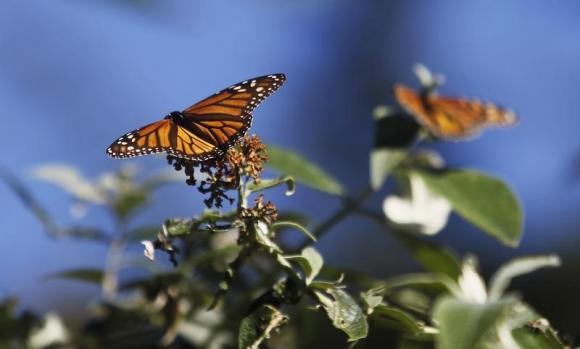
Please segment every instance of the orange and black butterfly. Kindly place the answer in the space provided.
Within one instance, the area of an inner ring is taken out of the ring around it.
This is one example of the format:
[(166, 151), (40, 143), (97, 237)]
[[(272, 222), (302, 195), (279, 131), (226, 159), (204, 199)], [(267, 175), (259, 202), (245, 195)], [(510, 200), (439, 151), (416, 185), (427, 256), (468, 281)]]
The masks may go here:
[(500, 127), (513, 125), (517, 120), (516, 114), (509, 110), (490, 103), (473, 100), (437, 96), (430, 92), (418, 93), (414, 90), (398, 83), (394, 88), (394, 95), (399, 104), (433, 135), (439, 138), (455, 140), (465, 139), (476, 134), (484, 128), (493, 126)]
[(108, 155), (114, 158), (127, 158), (154, 153), (165, 152), (174, 157), (197, 161), (202, 161), (218, 157), (228, 150), (238, 139), (244, 135), (251, 125), (252, 121), (252, 111), (266, 98), (278, 89), (285, 81), (285, 74), (273, 74), (244, 81), (227, 88), (203, 100), (180, 112), (176, 111), (168, 114), (165, 118), (130, 132), (120, 137), (109, 146), (106, 151)]

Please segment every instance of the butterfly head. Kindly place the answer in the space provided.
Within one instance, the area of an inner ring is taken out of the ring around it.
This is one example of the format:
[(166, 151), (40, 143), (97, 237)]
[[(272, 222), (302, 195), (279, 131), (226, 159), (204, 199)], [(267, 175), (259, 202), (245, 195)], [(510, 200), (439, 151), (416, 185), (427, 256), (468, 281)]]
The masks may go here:
[(179, 122), (184, 120), (184, 116), (181, 112), (177, 111), (174, 111), (170, 113), (163, 119), (169, 119), (176, 123), (180, 123)]

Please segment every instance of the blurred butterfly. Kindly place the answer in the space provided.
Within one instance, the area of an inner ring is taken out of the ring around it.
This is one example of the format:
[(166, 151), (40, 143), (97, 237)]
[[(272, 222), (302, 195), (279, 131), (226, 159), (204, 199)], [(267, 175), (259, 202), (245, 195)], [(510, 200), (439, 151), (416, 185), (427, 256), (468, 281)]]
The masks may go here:
[(218, 157), (228, 150), (238, 139), (244, 135), (251, 125), (252, 121), (252, 111), (266, 98), (278, 89), (285, 81), (285, 74), (273, 74), (244, 81), (229, 87), (195, 104), (181, 112), (175, 111), (168, 114), (165, 118), (130, 132), (120, 137), (107, 148), (106, 153), (113, 158), (127, 158), (154, 153), (165, 152), (172, 156), (195, 161), (202, 161)]
[(465, 139), (476, 134), (484, 128), (495, 126), (499, 127), (512, 125), (518, 120), (514, 112), (492, 104), (479, 101), (456, 98), (442, 97), (437, 96), (432, 93), (418, 93), (414, 90), (398, 83), (394, 88), (394, 95), (399, 104), (432, 134), (439, 138), (455, 140)]

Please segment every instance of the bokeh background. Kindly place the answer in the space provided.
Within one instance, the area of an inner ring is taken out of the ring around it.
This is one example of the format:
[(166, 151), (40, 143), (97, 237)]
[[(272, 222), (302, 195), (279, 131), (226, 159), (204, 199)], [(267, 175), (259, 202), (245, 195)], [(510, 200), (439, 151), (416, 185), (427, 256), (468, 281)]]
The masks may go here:
[[(439, 1), (321, 0), (273, 1), (101, 0), (55, 1), (5, 0), (0, 3), (0, 72), (1, 164), (21, 178), (63, 226), (75, 221), (68, 212), (73, 200), (57, 188), (33, 179), (29, 173), (34, 166), (52, 162), (73, 164), (91, 179), (122, 164), (105, 156), (104, 149), (118, 135), (184, 107), (232, 83), (263, 74), (283, 72), (288, 75), (287, 84), (256, 111), (253, 130), (267, 142), (297, 150), (332, 173), (355, 194), (368, 182), (368, 154), (373, 142), (372, 110), (376, 105), (393, 103), (389, 87), (396, 81), (417, 85), (411, 70), (412, 63), (421, 62), (447, 77), (442, 93), (464, 96), (475, 96), (508, 105), (519, 113), (522, 122), (514, 129), (488, 132), (472, 142), (437, 144), (449, 165), (476, 168), (504, 178), (520, 196), (526, 211), (525, 233), (519, 250), (506, 248), (456, 217), (436, 239), (449, 244), (461, 253), (474, 252), (480, 257), (484, 274), (489, 275), (499, 264), (516, 255), (555, 252), (563, 257), (563, 268), (539, 272), (514, 284), (530, 302), (565, 333), (579, 336), (580, 257), (578, 252), (580, 219), (580, 119), (577, 114), (580, 97), (580, 3), (573, 1)], [(66, 314), (82, 314), (98, 293), (97, 288), (67, 281), (45, 280), (46, 275), (71, 267), (102, 266), (106, 249), (87, 242), (51, 240), (5, 184), (0, 186), (0, 214), (2, 225), (0, 252), (0, 296), (19, 295), (24, 306), (40, 311), (56, 309)], [(351, 218), (335, 228), (318, 245), (328, 262), (383, 276), (419, 269), (396, 243), (372, 224)], [(175, 185), (159, 192), (148, 214), (139, 216), (136, 223), (156, 223), (173, 216), (189, 216), (203, 209), (197, 192)], [(322, 220), (340, 205), (335, 199), (301, 187), (293, 198), (277, 197), (278, 206), (314, 214), (314, 220)], [(132, 161), (147, 173), (164, 167), (164, 158), (148, 157)], [(91, 208), (82, 222), (111, 229), (104, 212)], [(387, 190), (372, 199), (370, 206), (378, 209)]]

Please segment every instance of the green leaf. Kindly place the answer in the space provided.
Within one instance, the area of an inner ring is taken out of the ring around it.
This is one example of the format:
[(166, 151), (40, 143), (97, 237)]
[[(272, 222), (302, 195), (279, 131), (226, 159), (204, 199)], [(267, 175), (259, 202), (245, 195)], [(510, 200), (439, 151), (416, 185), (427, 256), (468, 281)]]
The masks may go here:
[(383, 294), (385, 290), (385, 286), (380, 286), (368, 290), (368, 291), (360, 293), (360, 295), (366, 307), (366, 314), (372, 314), (375, 308), (382, 303), (383, 299)]
[(500, 180), (472, 170), (450, 170), (438, 172), (417, 171), (430, 189), (449, 200), (457, 213), (506, 245), (514, 247), (518, 245), (521, 237), (523, 222), (522, 210), (517, 199), (506, 184)]
[(370, 182), (373, 190), (379, 190), (389, 175), (396, 166), (408, 155), (408, 148), (379, 148), (371, 151), (370, 156)]
[(237, 257), (227, 265), (227, 267), (223, 275), (223, 280), (219, 283), (218, 290), (214, 295), (214, 299), (208, 308), (208, 310), (214, 309), (229, 290), (233, 282), (239, 271), (243, 266), (246, 260), (252, 255), (255, 250), (254, 246), (249, 246), (245, 245), (240, 251)]
[(421, 290), (407, 288), (402, 289), (390, 290), (388, 293), (389, 302), (408, 311), (412, 311), (414, 315), (420, 315), (422, 319), (427, 319), (430, 315), (435, 295), (430, 294)]
[(365, 338), (368, 333), (368, 323), (365, 315), (361, 308), (353, 299), (350, 295), (340, 288), (332, 287), (328, 287), (325, 292), (316, 290), (314, 292), (331, 320), (333, 324), (333, 326), (345, 332), (349, 337), (348, 341), (354, 341)]
[(171, 237), (171, 236), (175, 236), (186, 235), (190, 234), (192, 227), (192, 219), (171, 218), (173, 219), (167, 219), (164, 224), (167, 231), (167, 235)]
[(263, 342), (270, 337), (274, 330), (278, 329), (288, 321), (288, 317), (276, 308), (270, 305), (262, 305), (262, 306), (243, 319), (240, 324), (238, 339), (238, 347), (241, 349), (258, 349)]
[(42, 224), (48, 232), (54, 235), (58, 235), (55, 231), (59, 230), (58, 226), (54, 222), (52, 218), (47, 211), (34, 197), (25, 185), (14, 175), (7, 169), (0, 165), (0, 177), (19, 198), (24, 205), (29, 209)]
[(305, 275), (305, 281), (306, 285), (310, 284), (318, 274), (322, 268), (324, 262), (322, 257), (315, 249), (311, 247), (307, 247), (302, 251), (301, 255), (293, 256), (286, 256), (285, 258), (288, 260), (293, 261), (299, 264), (303, 270)]
[(382, 107), (375, 109), (375, 127), (374, 148), (370, 154), (370, 179), (371, 187), (374, 191), (380, 189), (387, 177), (407, 155), (410, 148), (415, 141), (417, 136), (419, 127), (416, 122), (400, 112), (389, 108)]
[(341, 274), (337, 280), (333, 281), (326, 281), (328, 280), (320, 281), (313, 281), (309, 287), (316, 290), (320, 290), (325, 292), (329, 290), (329, 289), (333, 289), (340, 286), (344, 278), (344, 274)]
[(22, 202), (40, 222), (45, 230), (53, 237), (64, 237), (78, 239), (92, 240), (102, 242), (109, 242), (109, 236), (99, 229), (90, 227), (74, 226), (63, 228), (56, 224), (48, 212), (35, 198), (32, 194), (17, 177), (12, 174), (6, 169), (0, 166), (0, 180), (3, 180), (15, 194), (19, 197)]
[(267, 146), (268, 160), (267, 165), (281, 173), (292, 176), (296, 181), (315, 189), (333, 195), (341, 195), (345, 192), (342, 185), (335, 179), (318, 166), (292, 151), (287, 150), (274, 146)]
[(443, 292), (448, 292), (455, 295), (460, 295), (461, 292), (455, 280), (444, 274), (432, 273), (428, 274), (424, 273), (413, 273), (411, 274), (405, 274), (390, 278), (386, 281), (384, 286), (389, 289), (396, 288), (411, 288), (426, 291), (433, 294), (439, 294)]
[(107, 199), (105, 195), (102, 191), (98, 190), (97, 186), (92, 183), (88, 180), (73, 166), (62, 164), (48, 164), (35, 167), (32, 173), (34, 177), (53, 184), (59, 187), (79, 200), (100, 204), (106, 203)]
[(275, 241), (273, 241), (270, 235), (268, 226), (265, 223), (259, 222), (253, 225), (255, 236), (256, 242), (264, 247), (272, 254), (277, 253), (279, 254), (283, 252), (282, 250)]
[(286, 184), (287, 189), (285, 193), (287, 197), (294, 194), (295, 190), (295, 184), (294, 179), (290, 176), (283, 176), (275, 179), (263, 179), (257, 184), (252, 182), (248, 184), (247, 189), (250, 192), (256, 192), (265, 190), (271, 188), (275, 187), (281, 184)]
[(273, 223), (271, 227), (274, 230), (279, 230), (285, 228), (293, 228), (302, 232), (313, 241), (317, 241), (314, 235), (306, 228), (300, 224), (295, 222), (287, 221), (278, 221), (274, 223)]
[(378, 319), (387, 326), (414, 336), (418, 336), (425, 333), (425, 324), (417, 319), (412, 315), (402, 309), (386, 304), (379, 304), (373, 313), (373, 319)]
[(253, 235), (255, 238), (255, 242), (265, 248), (268, 253), (273, 256), (278, 263), (284, 268), (288, 271), (295, 275), (296, 279), (300, 276), (292, 269), (292, 265), (290, 263), (283, 254), (283, 251), (273, 239), (270, 233), (269, 228), (264, 222), (259, 222), (252, 225), (253, 229)]
[(130, 231), (127, 235), (127, 240), (134, 242), (139, 242), (145, 240), (154, 240), (157, 236), (161, 229), (158, 225), (147, 226), (139, 227), (135, 229)]
[(551, 326), (548, 321), (540, 316), (530, 307), (524, 303), (520, 303), (509, 315), (508, 323), (513, 339), (520, 345), (520, 349), (569, 349), (559, 337), (557, 332)]
[(110, 241), (110, 236), (104, 232), (97, 228), (76, 226), (68, 227), (59, 228), (53, 232), (60, 237), (94, 241), (98, 242), (107, 243)]
[(438, 349), (456, 349), (475, 348), (485, 334), (489, 331), (496, 328), (505, 318), (507, 313), (518, 301), (514, 298), (505, 298), (501, 301), (482, 304), (464, 301), (447, 296), (444, 296), (436, 302), (433, 312), (433, 318), (439, 325)]
[(560, 260), (558, 256), (554, 255), (546, 255), (542, 256), (533, 256), (518, 258), (511, 261), (503, 265), (493, 276), (490, 281), (490, 285), (489, 296), (490, 300), (497, 300), (501, 297), (511, 281), (515, 277), (532, 272), (538, 269), (548, 267), (556, 267), (560, 266)]
[(85, 282), (99, 284), (103, 281), (104, 273), (101, 269), (81, 268), (83, 269), (73, 269), (60, 272), (49, 275), (45, 278), (50, 279), (65, 279)]
[(143, 191), (133, 190), (121, 191), (113, 204), (114, 211), (116, 212), (118, 216), (124, 218), (135, 212), (138, 209), (144, 206), (148, 201), (149, 197), (147, 193)]
[(512, 335), (515, 341), (520, 345), (521, 349), (565, 349), (570, 348), (563, 343), (554, 329), (549, 326), (546, 328), (540, 328), (529, 326), (528, 326), (512, 331)]
[(427, 271), (445, 274), (455, 280), (461, 272), (461, 264), (456, 255), (449, 249), (405, 232), (401, 232), (396, 235), (400, 241), (404, 244), (419, 264)]

